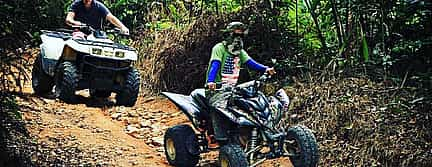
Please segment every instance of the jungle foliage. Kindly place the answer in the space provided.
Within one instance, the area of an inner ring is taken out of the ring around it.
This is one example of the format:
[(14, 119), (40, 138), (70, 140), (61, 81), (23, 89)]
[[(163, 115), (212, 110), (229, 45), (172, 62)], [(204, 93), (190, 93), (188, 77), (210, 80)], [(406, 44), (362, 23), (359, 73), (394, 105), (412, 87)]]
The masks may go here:
[[(334, 0), (261, 0), (262, 8), (267, 8), (264, 13), (257, 13), (248, 17), (239, 18), (251, 25), (251, 31), (259, 34), (253, 34), (247, 43), (248, 51), (258, 55), (256, 59), (275, 64), (284, 75), (294, 71), (311, 72), (325, 70), (327, 74), (336, 75), (346, 72), (351, 75), (355, 71), (360, 71), (364, 74), (393, 83), (402, 82), (404, 77), (408, 77), (406, 82), (422, 86), (431, 87), (431, 57), (427, 54), (430, 50), (432, 44), (431, 15), (432, 2), (423, 0), (368, 1), (364, 0), (352, 0), (348, 1)], [(155, 41), (158, 32), (175, 29), (181, 31), (185, 29), (196, 20), (202, 17), (227, 15), (237, 13), (251, 5), (259, 4), (255, 1), (235, 0), (163, 0), (159, 1), (141, 0), (103, 0), (107, 7), (132, 30), (137, 40), (148, 45)], [(15, 59), (6, 58), (9, 53), (21, 54), (22, 50), (29, 46), (35, 46), (40, 42), (37, 38), (41, 29), (53, 29), (65, 26), (64, 21), (71, 0), (21, 0), (17, 1), (2, 1), (0, 7), (1, 22), (0, 27), (0, 39), (2, 63), (7, 64)], [(270, 32), (266, 33), (255, 32), (254, 30)], [(258, 35), (262, 39), (255, 39)]]

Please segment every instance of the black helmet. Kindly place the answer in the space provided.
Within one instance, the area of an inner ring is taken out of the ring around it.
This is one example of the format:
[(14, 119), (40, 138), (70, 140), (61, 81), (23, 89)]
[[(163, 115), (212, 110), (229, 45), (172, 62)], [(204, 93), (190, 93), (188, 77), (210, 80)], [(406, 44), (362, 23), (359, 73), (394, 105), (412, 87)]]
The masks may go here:
[(230, 37), (232, 35), (247, 35), (248, 31), (247, 26), (241, 22), (231, 22), (231, 24), (230, 22), (224, 30), (222, 30), (226, 33), (229, 33)]

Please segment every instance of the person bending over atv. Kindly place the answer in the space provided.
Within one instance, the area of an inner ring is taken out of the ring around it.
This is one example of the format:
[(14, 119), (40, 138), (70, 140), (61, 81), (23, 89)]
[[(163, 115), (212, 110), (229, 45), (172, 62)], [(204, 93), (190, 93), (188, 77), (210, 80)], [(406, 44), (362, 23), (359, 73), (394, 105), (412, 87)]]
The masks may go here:
[[(243, 38), (248, 32), (246, 25), (240, 22), (232, 22), (227, 25), (226, 29), (223, 30), (225, 37), (224, 41), (217, 44), (212, 48), (212, 51), (206, 78), (206, 96), (209, 100), (209, 104), (216, 110), (226, 110), (229, 92), (215, 92), (216, 87), (216, 83), (220, 83), (232, 85), (236, 84), (239, 77), (240, 70), (240, 66), (244, 64), (251, 69), (262, 72), (266, 72), (272, 75), (276, 73), (274, 68), (268, 67), (261, 64), (252, 59), (243, 48)], [(226, 128), (223, 122), (217, 112), (211, 112), (212, 124), (215, 131), (215, 139), (219, 142), (227, 140)]]
[(125, 34), (129, 34), (129, 29), (107, 9), (105, 5), (100, 2), (96, 0), (75, 0), (71, 5), (68, 13), (66, 19), (66, 24), (73, 26), (80, 26), (84, 24), (90, 25), (93, 29), (102, 29), (102, 23), (104, 19), (109, 21), (121, 30), (121, 33)]

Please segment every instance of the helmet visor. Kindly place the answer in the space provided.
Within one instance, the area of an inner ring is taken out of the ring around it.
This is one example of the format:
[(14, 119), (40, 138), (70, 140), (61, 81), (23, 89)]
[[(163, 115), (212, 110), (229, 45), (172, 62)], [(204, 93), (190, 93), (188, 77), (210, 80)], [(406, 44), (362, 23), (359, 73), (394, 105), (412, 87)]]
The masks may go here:
[(236, 37), (242, 37), (242, 38), (248, 33), (246, 32), (242, 29), (235, 29), (233, 32), (233, 36)]

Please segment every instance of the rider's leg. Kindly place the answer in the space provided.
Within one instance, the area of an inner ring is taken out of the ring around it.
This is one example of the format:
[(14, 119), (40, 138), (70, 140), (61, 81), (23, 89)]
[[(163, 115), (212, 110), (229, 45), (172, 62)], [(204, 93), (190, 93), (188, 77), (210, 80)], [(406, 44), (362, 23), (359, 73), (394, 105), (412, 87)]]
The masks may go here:
[(228, 139), (227, 134), (227, 130), (228, 132), (230, 122), (228, 118), (224, 117), (221, 113), (221, 111), (226, 110), (227, 102), (227, 97), (228, 96), (223, 93), (216, 93), (209, 99), (209, 103), (211, 107), (210, 116), (216, 140), (220, 142), (226, 141)]

